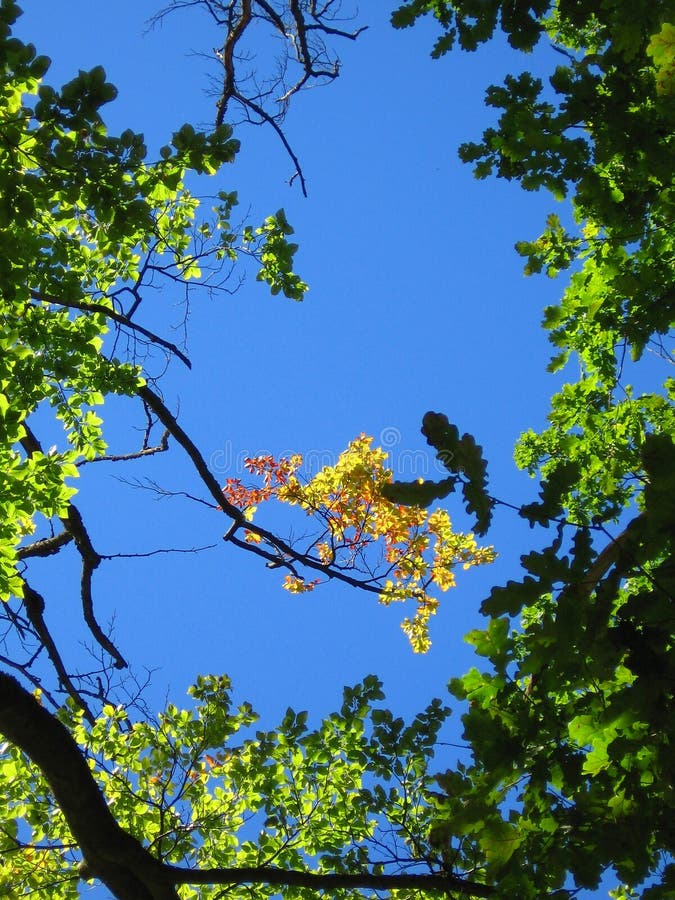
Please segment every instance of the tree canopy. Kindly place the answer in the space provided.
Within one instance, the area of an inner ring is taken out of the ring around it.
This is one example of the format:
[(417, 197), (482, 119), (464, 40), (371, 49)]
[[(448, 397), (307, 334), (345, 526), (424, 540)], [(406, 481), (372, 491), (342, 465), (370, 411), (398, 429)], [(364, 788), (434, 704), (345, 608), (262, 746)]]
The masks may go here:
[[(431, 54), (440, 60), (456, 47), (471, 52), (503, 35), (520, 52), (549, 41), (559, 60), (546, 81), (525, 71), (487, 89), (486, 105), (499, 111), (496, 123), (458, 152), (480, 179), (495, 175), (566, 202), (571, 215), (550, 213), (541, 236), (516, 244), (528, 273), (560, 278), (561, 302), (545, 308), (543, 324), (555, 349), (550, 368), (568, 379), (552, 398), (548, 426), (520, 436), (515, 462), (539, 481), (539, 501), (513, 505), (491, 494), (483, 448), (442, 412), (427, 412), (421, 431), (447, 473), (442, 480), (394, 482), (384, 451), (360, 434), (333, 465), (304, 479), (301, 455), (250, 457), (246, 477), (221, 480), (161, 393), (164, 359), (191, 367), (185, 350), (163, 336), (143, 301), (155, 285), (222, 288), (234, 266), (252, 265), (272, 293), (301, 301), (308, 287), (295, 270), (291, 227), (282, 209), (257, 224), (234, 225), (238, 196), (230, 190), (204, 201), (190, 187), (195, 175), (219, 173), (241, 150), (227, 119), (233, 108), (277, 134), (304, 191), (303, 171), (283, 128), (287, 104), (310, 82), (331, 82), (340, 74), (331, 42), (356, 39), (364, 27), (345, 29), (335, 3), (247, 0), (172, 2), (159, 18), (182, 6), (202, 7), (221, 30), (222, 83), (212, 128), (183, 125), (152, 161), (141, 134), (109, 134), (101, 111), (117, 94), (99, 66), (57, 89), (47, 83), (50, 60), (12, 34), (20, 10), (12, 0), (0, 0), (0, 316), (0, 592), (4, 633), (0, 678), (0, 892), (5, 896), (77, 897), (83, 881), (98, 880), (118, 899), (357, 896), (574, 897), (612, 877), (614, 898), (669, 898), (674, 894), (673, 761), (675, 450), (668, 336), (673, 321), (675, 53), (673, 12), (667, 3), (413, 0), (391, 11), (397, 29), (431, 16), (440, 30)], [(302, 594), (333, 580), (414, 610), (402, 624), (414, 651), (427, 651), (437, 594), (455, 585), (457, 571), (493, 560), (489, 536), (494, 509), (507, 505), (534, 530), (521, 577), (494, 587), (481, 606), (487, 624), (465, 637), (485, 664), (450, 674), (450, 694), (461, 708), (466, 748), (446, 771), (434, 772), (433, 751), (449, 709), (437, 698), (409, 724), (384, 707), (382, 685), (373, 675), (344, 692), (342, 707), (311, 728), (306, 714), (289, 710), (277, 728), (257, 731), (251, 705), (234, 706), (226, 675), (202, 675), (192, 689), (190, 709), (170, 703), (155, 716), (117, 695), (110, 673), (127, 667), (125, 653), (98, 622), (91, 576), (104, 561), (77, 506), (77, 484), (95, 461), (130, 462), (171, 449), (190, 459), (206, 505), (227, 522), (225, 541), (282, 571), (285, 589)], [(33, 587), (32, 567), (70, 544), (80, 556), (82, 619), (102, 658), (96, 671), (72, 670), (44, 618), (50, 601)], [(142, 444), (129, 453), (110, 448), (102, 410), (112, 395), (128, 398), (129, 414), (145, 422)], [(287, 64), (247, 80), (239, 68), (254, 29), (266, 29), (283, 45)], [(302, 539), (284, 537), (261, 524), (268, 500), (302, 523)], [(474, 533), (456, 532), (444, 508), (427, 508), (459, 490)]]

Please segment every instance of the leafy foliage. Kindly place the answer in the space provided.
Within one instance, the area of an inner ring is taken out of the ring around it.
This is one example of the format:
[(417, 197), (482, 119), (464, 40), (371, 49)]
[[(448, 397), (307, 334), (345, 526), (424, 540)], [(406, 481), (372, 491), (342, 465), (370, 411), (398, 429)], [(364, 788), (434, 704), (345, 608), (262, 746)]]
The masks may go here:
[(459, 153), (481, 179), (492, 173), (519, 181), (525, 190), (548, 189), (556, 199), (570, 196), (577, 227), (570, 233), (552, 213), (539, 239), (519, 242), (516, 250), (527, 259), (526, 274), (572, 272), (560, 304), (545, 310), (544, 325), (558, 351), (549, 368), (557, 372), (574, 358), (581, 374), (553, 397), (548, 429), (524, 434), (515, 450), (517, 463), (542, 479), (540, 499), (519, 511), (533, 525), (556, 529), (550, 546), (523, 555), (524, 578), (493, 589), (482, 608), (490, 623), (466, 638), (491, 665), (485, 673), (476, 668), (451, 682), (451, 693), (470, 704), (463, 720), (473, 762), (440, 776), (434, 836), (438, 846), (459, 847), (465, 865), (480, 865), (499, 897), (542, 897), (555, 890), (595, 889), (610, 868), (619, 881), (613, 897), (670, 898), (675, 885), (672, 778), (674, 660), (672, 471), (675, 463), (672, 378), (639, 393), (623, 380), (647, 349), (668, 362), (663, 338), (673, 322), (673, 181), (672, 28), (666, 3), (483, 3), (430, 1), (405, 4), (393, 17), (399, 28), (432, 13), (444, 31), (432, 54), (439, 57), (457, 40), (470, 51), (492, 36), (498, 23), (513, 46), (527, 50), (544, 38), (566, 59), (549, 77), (549, 87), (526, 71), (488, 89), (486, 103), (501, 111), (498, 123), (484, 133), (482, 142), (463, 145)]
[(453, 475), (439, 482), (409, 483), (397, 483), (384, 487), (384, 495), (393, 501), (420, 506), (426, 506), (435, 499), (444, 497), (460, 482), (467, 511), (476, 517), (475, 530), (480, 536), (485, 535), (489, 528), (494, 500), (487, 494), (487, 465), (482, 455), (482, 449), (471, 435), (463, 434), (460, 440), (458, 428), (449, 422), (446, 415), (428, 412), (423, 419), (422, 432), (427, 437), (427, 442), (437, 450), (437, 457)]
[[(671, 379), (635, 392), (625, 380), (650, 350), (666, 361), (664, 338), (673, 321), (673, 12), (665, 2), (409, 0), (392, 15), (398, 28), (431, 14), (442, 30), (431, 54), (440, 58), (455, 45), (474, 51), (501, 29), (513, 47), (526, 51), (547, 40), (563, 59), (545, 83), (526, 71), (488, 89), (486, 104), (500, 111), (498, 123), (459, 151), (480, 179), (493, 174), (570, 201), (576, 224), (569, 229), (552, 213), (540, 238), (517, 244), (528, 274), (570, 275), (560, 303), (545, 310), (544, 324), (556, 349), (553, 372), (576, 362), (580, 374), (553, 397), (548, 428), (521, 437), (515, 461), (541, 480), (539, 499), (518, 511), (548, 538), (521, 557), (523, 576), (491, 591), (481, 607), (488, 624), (466, 636), (484, 664), (449, 682), (452, 695), (466, 705), (463, 722), (468, 754), (432, 781), (427, 768), (447, 711), (437, 699), (408, 726), (379, 705), (382, 687), (373, 676), (346, 692), (342, 708), (311, 729), (306, 714), (289, 710), (277, 730), (253, 732), (256, 716), (247, 703), (234, 710), (226, 677), (202, 676), (193, 688), (190, 710), (170, 705), (153, 721), (107, 701), (95, 717), (69, 681), (41, 620), (41, 598), (29, 585), (20, 560), (49, 554), (73, 539), (83, 559), (82, 602), (95, 635), (89, 581), (99, 561), (72, 501), (79, 466), (107, 453), (99, 410), (107, 394), (138, 395), (188, 454), (203, 483), (233, 522), (227, 538), (286, 570), (286, 590), (301, 594), (333, 577), (378, 594), (381, 603), (412, 598), (417, 613), (403, 624), (415, 651), (428, 647), (428, 622), (438, 603), (426, 591), (454, 585), (454, 569), (489, 562), (494, 551), (453, 530), (446, 511), (424, 509), (458, 486), (482, 536), (499, 501), (487, 493), (487, 469), (480, 447), (439, 412), (425, 415), (423, 433), (450, 474), (438, 483), (392, 484), (385, 453), (362, 435), (330, 466), (303, 482), (300, 457), (248, 459), (257, 487), (232, 479), (221, 489), (187, 434), (147, 384), (153, 379), (133, 350), (121, 361), (114, 355), (117, 332), (190, 362), (180, 350), (135, 320), (147, 279), (160, 274), (187, 287), (245, 253), (255, 257), (270, 291), (300, 300), (307, 287), (293, 272), (292, 230), (282, 211), (237, 235), (229, 224), (237, 196), (223, 191), (209, 218), (184, 184), (188, 173), (212, 174), (239, 150), (230, 128), (221, 124), (209, 133), (184, 125), (151, 163), (139, 134), (108, 135), (99, 110), (116, 95), (100, 67), (80, 74), (59, 91), (43, 83), (49, 62), (10, 34), (19, 10), (11, 0), (0, 1), (0, 596), (22, 601), (26, 626), (8, 604), (7, 622), (33, 628), (71, 699), (54, 718), (12, 678), (0, 672), (0, 722), (8, 740), (0, 749), (0, 890), (12, 898), (47, 891), (55, 898), (76, 897), (78, 880), (99, 877), (123, 900), (178, 900), (219, 896), (230, 886), (251, 882), (246, 895), (299, 897), (384, 890), (410, 898), (426, 891), (525, 900), (595, 889), (610, 869), (616, 877), (615, 897), (664, 900), (675, 893), (673, 774), (675, 451)], [(271, 500), (294, 507), (318, 527), (304, 552), (279, 539), (253, 521), (259, 504)], [(31, 413), (48, 407), (64, 439), (45, 453), (26, 422)], [(265, 3), (265, 16), (285, 38), (308, 32), (305, 5), (291, 1), (295, 32)], [(243, 2), (222, 50), (226, 71), (252, 7)], [(320, 44), (300, 49), (298, 90), (310, 76)], [(66, 530), (33, 540), (40, 514)], [(218, 116), (231, 98), (252, 109), (226, 79)], [(404, 862), (418, 882), (385, 879)], [(89, 831), (115, 837), (96, 844)]]
[(656, 72), (656, 82), (657, 92), (660, 96), (671, 97), (675, 91), (675, 25), (667, 22), (662, 25), (660, 32), (653, 35), (648, 45), (647, 50), (653, 61)]
[[(24, 536), (33, 532), (38, 512), (48, 519), (66, 516), (79, 461), (100, 458), (107, 450), (98, 409), (107, 394), (134, 395), (143, 377), (135, 359), (118, 360), (108, 337), (113, 323), (141, 339), (150, 333), (132, 319), (148, 282), (154, 278), (190, 283), (200, 280), (201, 266), (231, 264), (237, 255), (237, 238), (229, 223), (237, 194), (219, 194), (220, 204), (200, 222), (200, 203), (184, 185), (188, 172), (211, 174), (233, 159), (239, 146), (227, 125), (203, 134), (187, 124), (177, 131), (156, 162), (148, 162), (142, 136), (127, 129), (118, 138), (107, 133), (100, 110), (117, 95), (101, 67), (80, 73), (59, 91), (43, 82), (50, 61), (10, 34), (20, 9), (10, 0), (4, 0), (0, 6), (0, 278), (2, 282), (0, 356), (0, 598), (23, 595), (23, 587), (16, 570), (16, 548)], [(298, 301), (308, 288), (291, 270), (296, 246), (286, 241), (291, 229), (281, 209), (258, 229), (247, 228), (241, 237), (240, 250), (260, 259), (259, 279)], [(51, 407), (66, 436), (47, 453), (36, 447), (27, 450), (25, 420), (40, 407)]]
[[(308, 726), (308, 713), (288, 710), (277, 729), (251, 732), (257, 717), (249, 703), (233, 707), (229, 681), (223, 676), (201, 676), (190, 691), (195, 705), (185, 710), (170, 704), (155, 721), (133, 721), (122, 707), (106, 706), (91, 727), (72, 704), (60, 713), (89, 760), (118, 824), (146, 843), (161, 862), (179, 864), (188, 857), (197, 871), (273, 866), (279, 870), (298, 871), (309, 867), (323, 873), (348, 873), (374, 866), (381, 874), (395, 866), (406, 843), (417, 857), (423, 850), (417, 842), (431, 811), (425, 796), (429, 765), (438, 733), (450, 710), (435, 700), (408, 725), (381, 707), (382, 685), (373, 675), (344, 693), (342, 706), (315, 727)], [(50, 787), (39, 772), (16, 747), (5, 745), (0, 760), (0, 785), (2, 789), (0, 884), (10, 897), (21, 896), (50, 882), (56, 898), (76, 898), (79, 875), (88, 876), (64, 818), (49, 800)], [(222, 895), (223, 886), (184, 886), (181, 896), (209, 898)], [(246, 889), (250, 897), (280, 896), (278, 887), (260, 885)], [(299, 896), (297, 888), (288, 887), (280, 895)]]
[[(415, 652), (425, 652), (430, 646), (428, 626), (431, 615), (435, 614), (439, 602), (427, 592), (432, 587), (445, 591), (455, 585), (454, 569), (461, 564), (464, 569), (490, 562), (495, 557), (492, 548), (479, 548), (472, 535), (453, 531), (447, 511), (438, 508), (429, 514), (419, 508), (411, 508), (389, 501), (392, 473), (384, 466), (388, 455), (381, 449), (371, 447), (373, 439), (361, 434), (340, 456), (335, 466), (327, 466), (304, 484), (296, 473), (302, 464), (301, 454), (276, 461), (271, 455), (247, 459), (244, 463), (250, 472), (262, 478), (263, 487), (245, 487), (239, 479), (228, 479), (222, 493), (230, 503), (242, 508), (250, 522), (259, 503), (272, 499), (301, 508), (317, 525), (319, 530), (302, 556), (328, 568), (326, 577), (331, 578), (330, 567), (360, 573), (368, 586), (377, 586), (380, 602), (386, 605), (411, 599), (418, 605), (414, 617), (404, 619), (402, 626)], [(285, 577), (284, 587), (293, 594), (312, 591), (323, 579), (304, 580), (293, 571)], [(259, 545), (263, 539), (259, 532), (249, 530), (245, 540)], [(289, 562), (282, 553), (275, 562), (278, 566)]]

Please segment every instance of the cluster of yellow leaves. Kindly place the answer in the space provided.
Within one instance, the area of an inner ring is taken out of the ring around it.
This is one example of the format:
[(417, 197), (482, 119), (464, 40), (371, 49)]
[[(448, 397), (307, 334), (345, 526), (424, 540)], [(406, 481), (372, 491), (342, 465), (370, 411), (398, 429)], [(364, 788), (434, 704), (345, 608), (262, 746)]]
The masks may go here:
[[(417, 608), (413, 616), (404, 620), (402, 626), (415, 652), (425, 652), (429, 647), (429, 618), (436, 613), (438, 601), (427, 592), (434, 587), (444, 592), (455, 585), (454, 569), (460, 564), (464, 569), (493, 561), (495, 553), (491, 547), (479, 548), (472, 535), (454, 532), (447, 511), (438, 509), (430, 513), (424, 509), (393, 504), (382, 495), (382, 488), (392, 482), (392, 472), (386, 467), (387, 453), (371, 445), (373, 439), (363, 434), (350, 443), (334, 466), (327, 466), (305, 483), (297, 474), (302, 462), (300, 455), (278, 461), (269, 456), (246, 460), (247, 469), (263, 479), (263, 488), (247, 488), (237, 479), (229, 479), (224, 491), (229, 501), (248, 508), (264, 499), (274, 499), (301, 508), (320, 525), (320, 532), (310, 548), (311, 558), (325, 566), (360, 574), (362, 584), (378, 586), (380, 602), (387, 605), (394, 601), (414, 600)], [(292, 593), (312, 591), (321, 580), (306, 581), (295, 575), (287, 575), (283, 587)], [(251, 532), (246, 538), (255, 541), (257, 536)]]

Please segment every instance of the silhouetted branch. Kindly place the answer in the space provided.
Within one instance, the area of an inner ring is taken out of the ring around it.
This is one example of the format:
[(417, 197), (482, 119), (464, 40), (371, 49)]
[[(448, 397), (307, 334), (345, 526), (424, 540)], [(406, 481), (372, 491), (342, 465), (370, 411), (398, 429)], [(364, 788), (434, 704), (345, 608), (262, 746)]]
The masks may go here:
[(65, 726), (40, 705), (13, 677), (0, 672), (0, 730), (6, 738), (22, 750), (41, 771), (47, 781), (75, 839), (83, 854), (85, 862), (83, 877), (98, 877), (118, 900), (179, 900), (177, 892), (164, 873), (162, 865), (149, 854), (135, 838), (125, 832), (117, 823), (92, 775), (86, 760)]
[(205, 550), (213, 549), (218, 545), (214, 544), (197, 547), (187, 548), (161, 548), (150, 551), (143, 552), (127, 553), (101, 554), (101, 558), (106, 560), (121, 559), (149, 558), (157, 555), (176, 554), (194, 554), (202, 552)]
[(494, 888), (451, 874), (375, 874), (371, 873), (321, 874), (266, 866), (237, 868), (193, 869), (168, 865), (160, 862), (135, 838), (122, 829), (114, 818), (82, 752), (64, 725), (40, 705), (36, 699), (11, 676), (0, 672), (0, 732), (24, 753), (40, 770), (48, 783), (84, 858), (80, 871), (82, 878), (99, 878), (118, 900), (179, 900), (176, 884), (207, 884), (220, 885), (263, 884), (305, 888), (325, 892), (341, 889), (361, 889), (380, 890), (409, 889), (431, 894), (458, 895), (465, 897), (490, 898), (494, 895)]
[(66, 670), (62, 659), (44, 619), (45, 602), (42, 596), (36, 591), (23, 578), (23, 603), (27, 616), (48, 656), (56, 672), (61, 686), (84, 712), (85, 716), (90, 723), (94, 723), (94, 716), (86, 703), (74, 685)]
[(274, 117), (266, 112), (263, 108), (250, 99), (244, 97), (236, 92), (233, 96), (240, 101), (245, 108), (251, 110), (260, 117), (261, 122), (269, 124), (275, 130), (292, 161), (295, 167), (295, 172), (289, 181), (290, 184), (297, 177), (299, 178), (303, 195), (307, 196), (306, 182), (298, 159), (291, 147), (281, 127)]
[(179, 358), (188, 368), (192, 367), (190, 360), (176, 345), (162, 338), (153, 332), (133, 321), (128, 317), (101, 303), (58, 299), (48, 296), (31, 289), (31, 295), (34, 299), (51, 305), (80, 310), (84, 312), (99, 313), (111, 319), (121, 326), (127, 328), (144, 336), (153, 344), (160, 346)]
[(102, 557), (93, 546), (78, 509), (71, 503), (69, 507), (68, 516), (63, 520), (73, 537), (82, 559), (81, 588), (81, 596), (84, 619), (92, 635), (102, 648), (108, 652), (114, 661), (115, 668), (127, 668), (127, 663), (119, 651), (102, 630), (95, 617), (93, 603), (91, 584), (93, 573), (101, 563)]
[[(191, 8), (200, 8), (209, 14), (218, 29), (225, 31), (224, 39), (212, 53), (222, 66), (216, 106), (215, 126), (222, 125), (233, 103), (244, 109), (246, 121), (270, 125), (276, 133), (295, 166), (295, 173), (290, 181), (297, 177), (306, 196), (306, 184), (297, 157), (281, 126), (291, 99), (311, 82), (321, 84), (335, 80), (340, 74), (340, 60), (327, 46), (326, 37), (355, 41), (367, 26), (360, 26), (351, 31), (338, 26), (340, 7), (330, 2), (320, 4), (298, 0), (172, 0), (166, 7), (150, 19), (150, 26), (158, 24), (170, 13)], [(282, 42), (281, 56), (268, 65), (258, 65), (255, 77), (243, 68), (250, 55), (255, 54), (270, 33)], [(260, 27), (267, 29), (262, 42), (259, 38)], [(251, 112), (255, 114), (256, 121), (249, 116)]]
[[(98, 623), (94, 613), (91, 583), (93, 573), (103, 559), (94, 548), (79, 511), (75, 505), (71, 503), (66, 516), (60, 518), (66, 531), (72, 538), (82, 559), (81, 588), (81, 596), (84, 619), (92, 634), (101, 647), (109, 653), (113, 660), (116, 668), (124, 668), (128, 665), (119, 651), (105, 634)], [(43, 451), (39, 441), (28, 425), (24, 423), (25, 433), (21, 440), (21, 444), (28, 455)], [(57, 665), (57, 660), (61, 661), (51, 640), (51, 645), (45, 644), (62, 682), (66, 684), (64, 680), (65, 670)], [(57, 549), (68, 543), (64, 538)], [(43, 609), (45, 602), (40, 598)], [(42, 634), (38, 635), (44, 641)]]
[(17, 558), (21, 560), (33, 557), (46, 557), (58, 553), (62, 547), (74, 540), (72, 535), (69, 531), (65, 530), (51, 537), (37, 540), (30, 544), (18, 548), (17, 553)]
[(328, 891), (341, 889), (387, 891), (398, 889), (409, 889), (431, 894), (457, 895), (478, 898), (492, 898), (495, 892), (491, 886), (465, 880), (457, 876), (445, 874), (390, 874), (354, 873), (345, 874), (315, 873), (264, 866), (259, 867), (211, 869), (200, 870), (168, 867), (176, 884), (219, 884), (224, 885), (265, 884), (289, 887), (302, 887), (317, 891)]
[(58, 709), (59, 705), (54, 697), (49, 690), (45, 689), (40, 679), (29, 671), (26, 666), (11, 659), (3, 655), (0, 655), (0, 664), (8, 667), (20, 672), (23, 677), (37, 690), (44, 696), (55, 709)]
[(98, 462), (124, 462), (137, 460), (145, 457), (154, 455), (168, 450), (168, 442), (169, 432), (165, 430), (161, 436), (159, 444), (151, 447), (149, 446), (144, 447), (140, 450), (124, 454), (107, 454), (89, 459), (79, 460), (76, 464), (78, 467)]
[(178, 423), (176, 418), (168, 409), (159, 395), (150, 389), (146, 384), (138, 388), (138, 395), (143, 401), (155, 414), (169, 432), (185, 451), (191, 460), (202, 481), (216, 502), (226, 514), (236, 523), (243, 526), (247, 524), (242, 512), (224, 498), (221, 487), (209, 468), (201, 453), (190, 437)]
[(229, 19), (227, 29), (227, 35), (221, 51), (214, 51), (222, 63), (224, 71), (222, 92), (216, 106), (217, 110), (215, 122), (216, 127), (222, 126), (229, 101), (236, 93), (236, 82), (234, 56), (236, 45), (243, 35), (251, 20), (251, 0), (241, 0), (241, 11), (237, 20), (233, 19), (235, 3), (229, 3)]
[[(242, 511), (228, 501), (223, 495), (222, 489), (196, 445), (180, 425), (159, 396), (146, 385), (138, 388), (138, 394), (187, 453), (202, 481), (223, 512), (232, 519), (232, 524), (224, 536), (225, 540), (264, 558), (268, 561), (290, 568), (287, 562), (293, 560), (310, 569), (319, 572), (325, 577), (337, 580), (373, 593), (381, 594), (384, 590), (371, 579), (366, 580), (355, 578), (336, 568), (327, 565), (315, 558), (299, 552), (288, 543), (268, 530), (246, 520)], [(267, 545), (273, 548), (273, 552), (268, 551), (256, 544), (247, 542), (236, 537), (236, 531), (242, 528), (259, 536)]]

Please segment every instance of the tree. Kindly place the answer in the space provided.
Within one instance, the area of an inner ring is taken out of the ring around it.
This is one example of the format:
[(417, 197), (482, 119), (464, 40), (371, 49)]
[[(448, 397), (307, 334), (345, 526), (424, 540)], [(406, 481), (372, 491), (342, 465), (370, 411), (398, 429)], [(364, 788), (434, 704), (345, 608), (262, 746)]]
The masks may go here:
[[(527, 73), (488, 90), (488, 104), (504, 110), (497, 127), (460, 151), (481, 176), (496, 174), (571, 198), (578, 225), (569, 233), (553, 215), (540, 239), (518, 245), (530, 272), (572, 270), (561, 304), (545, 312), (561, 367), (575, 353), (582, 376), (553, 398), (550, 429), (524, 435), (516, 452), (519, 463), (542, 478), (540, 502), (516, 509), (534, 526), (553, 530), (550, 547), (524, 555), (525, 578), (494, 590), (482, 606), (489, 625), (467, 636), (492, 671), (473, 670), (450, 684), (456, 698), (470, 701), (463, 720), (471, 757), (433, 779), (428, 766), (447, 709), (436, 700), (408, 726), (378, 705), (383, 693), (375, 677), (345, 692), (343, 707), (313, 730), (291, 709), (277, 730), (250, 734), (255, 715), (248, 705), (232, 710), (227, 678), (203, 677), (194, 685), (192, 710), (167, 709), (155, 719), (116, 704), (105, 683), (111, 667), (127, 663), (95, 618), (91, 575), (102, 561), (74, 504), (72, 480), (90, 461), (153, 455), (175, 442), (187, 453), (214, 509), (229, 518), (228, 541), (285, 570), (285, 587), (302, 592), (331, 577), (390, 600), (412, 600), (418, 611), (404, 626), (416, 650), (427, 649), (427, 623), (436, 603), (426, 591), (453, 585), (452, 568), (490, 561), (491, 551), (451, 529), (446, 514), (423, 509), (459, 487), (481, 537), (499, 500), (489, 494), (481, 448), (440, 413), (427, 413), (422, 431), (449, 473), (441, 482), (393, 484), (382, 454), (363, 436), (309, 484), (297, 478), (299, 459), (256, 458), (247, 463), (263, 484), (219, 483), (135, 353), (139, 345), (189, 361), (181, 349), (137, 321), (145, 286), (154, 277), (190, 285), (208, 265), (213, 283), (238, 256), (253, 256), (271, 290), (301, 300), (306, 286), (294, 272), (292, 233), (283, 211), (237, 233), (230, 223), (236, 196), (222, 192), (209, 222), (184, 183), (189, 172), (213, 172), (239, 149), (222, 115), (232, 99), (280, 132), (280, 121), (237, 87), (234, 46), (254, 20), (272, 27), (297, 49), (301, 71), (287, 98), (320, 72), (302, 35), (353, 37), (330, 24), (331, 4), (202, 3), (228, 31), (221, 51), (224, 79), (216, 127), (206, 134), (185, 125), (151, 164), (139, 135), (108, 136), (98, 109), (115, 95), (101, 68), (82, 74), (59, 92), (41, 83), (49, 62), (9, 35), (18, 9), (3, 0), (3, 111), (0, 132), (3, 243), (0, 398), (3, 486), (1, 587), (14, 650), (1, 661), (35, 686), (42, 703), (8, 674), (0, 674), (0, 730), (7, 740), (0, 763), (4, 797), (0, 883), (8, 895), (76, 896), (78, 879), (99, 878), (117, 898), (220, 897), (222, 885), (250, 884), (254, 896), (390, 891), (404, 897), (432, 893), (481, 897), (572, 896), (612, 867), (624, 885), (615, 896), (668, 897), (673, 888), (672, 775), (672, 538), (674, 523), (672, 413), (665, 390), (633, 396), (623, 382), (629, 350), (636, 362), (648, 348), (664, 356), (663, 338), (672, 318), (672, 29), (660, 4), (650, 4), (636, 24), (635, 6), (473, 4), (415, 0), (393, 13), (399, 27), (431, 12), (444, 28), (433, 55), (442, 56), (457, 38), (466, 50), (490, 39), (498, 22), (514, 46), (526, 50), (545, 38), (564, 56), (547, 90)], [(44, 621), (45, 601), (30, 584), (29, 561), (50, 556), (72, 541), (82, 560), (82, 617), (106, 656), (98, 673), (70, 673)], [(140, 450), (109, 454), (97, 408), (108, 393), (140, 399), (148, 424)], [(289, 503), (315, 524), (309, 543), (286, 541), (254, 521), (255, 506), (268, 499)], [(66, 430), (71, 449), (45, 451), (26, 418), (47, 403)], [(57, 689), (50, 692), (33, 670), (42, 649), (57, 673)], [(129, 356), (119, 361), (120, 334), (131, 338)], [(54, 526), (35, 536), (37, 513)]]
[[(423, 645), (432, 600), (424, 593), (431, 581), (450, 587), (449, 564), (482, 561), (471, 537), (454, 534), (441, 513), (426, 528), (427, 514), (385, 504), (375, 491), (387, 477), (382, 456), (361, 439), (341, 464), (350, 480), (301, 486), (290, 464), (251, 463), (291, 491), (287, 499), (319, 514), (323, 532), (309, 549), (300, 550), (251, 521), (250, 497), (244, 485), (220, 485), (200, 451), (162, 399), (152, 365), (162, 370), (167, 354), (190, 366), (184, 351), (139, 321), (148, 289), (163, 281), (189, 289), (203, 276), (211, 291), (224, 290), (231, 266), (240, 255), (252, 257), (272, 291), (300, 301), (307, 287), (293, 271), (292, 231), (282, 211), (236, 233), (230, 223), (237, 196), (221, 192), (207, 214), (185, 184), (190, 175), (212, 173), (235, 157), (239, 144), (220, 120), (209, 133), (184, 125), (151, 163), (141, 136), (127, 130), (118, 137), (108, 134), (99, 109), (116, 95), (100, 67), (80, 74), (59, 91), (42, 82), (50, 61), (10, 34), (19, 9), (7, 0), (0, 7), (3, 31), (2, 197), (4, 206), (1, 392), (2, 434), (2, 612), (6, 629), (2, 662), (37, 690), (34, 697), (7, 672), (0, 674), (0, 729), (4, 737), (0, 778), (8, 793), (2, 813), (1, 891), (10, 896), (49, 891), (50, 896), (76, 897), (81, 879), (97, 878), (117, 897), (173, 897), (190, 895), (188, 885), (202, 885), (201, 896), (214, 895), (216, 886), (255, 882), (262, 896), (276, 885), (300, 889), (465, 888), (463, 880), (425, 864), (421, 873), (400, 871), (402, 848), (416, 843), (416, 821), (429, 807), (422, 797), (427, 761), (446, 711), (437, 700), (407, 728), (387, 710), (371, 708), (383, 695), (375, 677), (347, 693), (342, 709), (313, 731), (290, 709), (279, 730), (247, 736), (236, 746), (232, 737), (256, 719), (249, 706), (231, 711), (227, 679), (203, 677), (194, 687), (194, 710), (167, 709), (155, 720), (133, 702), (120, 706), (111, 678), (128, 661), (97, 620), (92, 575), (103, 562), (74, 500), (73, 482), (94, 461), (126, 462), (164, 452), (175, 442), (190, 458), (214, 513), (228, 517), (227, 539), (294, 573), (296, 566), (356, 585), (387, 600), (404, 599), (406, 582), (418, 608), (416, 632)], [(46, 623), (50, 600), (31, 584), (34, 562), (51, 557), (73, 544), (81, 560), (80, 596), (84, 623), (101, 650), (95, 671), (74, 671)], [(223, 51), (225, 80), (217, 117), (231, 99), (252, 110), (231, 71), (235, 41), (257, 16), (295, 42), (304, 72), (289, 96), (316, 74), (310, 55), (331, 8), (310, 9), (306, 35), (301, 6), (292, 4), (290, 25), (268, 4), (221, 4), (229, 28)], [(99, 409), (105, 397), (116, 393), (141, 405), (146, 425), (141, 447), (130, 452), (109, 452)], [(368, 544), (385, 537), (387, 558), (370, 563)], [(47, 449), (37, 434), (55, 435), (61, 426), (67, 437)], [(45, 653), (57, 678), (52, 686), (40, 666)], [(422, 552), (433, 540), (436, 558), (423, 563)], [(278, 117), (259, 115), (281, 135)], [(43, 411), (53, 416), (36, 424), (28, 417)], [(291, 590), (309, 586), (291, 573)], [(342, 36), (342, 30), (326, 25), (327, 35)], [(180, 867), (191, 847), (192, 864)]]
[[(452, 693), (471, 704), (463, 722), (473, 750), (472, 764), (440, 776), (435, 839), (472, 865), (485, 865), (506, 896), (535, 897), (567, 885), (594, 888), (609, 866), (623, 883), (612, 896), (671, 897), (674, 886), (672, 812), (672, 717), (667, 713), (673, 692), (673, 461), (672, 378), (637, 396), (626, 381), (647, 350), (670, 362), (663, 340), (673, 322), (673, 44), (667, 4), (530, 3), (517, 5), (438, 2), (405, 3), (393, 16), (400, 28), (431, 12), (443, 28), (433, 52), (440, 57), (457, 41), (468, 51), (491, 38), (498, 23), (513, 47), (528, 51), (541, 39), (549, 39), (561, 57), (547, 87), (527, 72), (488, 89), (486, 103), (502, 111), (497, 127), (487, 129), (481, 142), (463, 145), (459, 153), (481, 179), (492, 173), (519, 181), (526, 190), (548, 189), (556, 198), (570, 196), (576, 225), (569, 232), (552, 213), (540, 238), (516, 245), (527, 261), (526, 273), (572, 270), (560, 304), (546, 309), (544, 323), (557, 350), (550, 369), (557, 372), (574, 356), (581, 375), (553, 397), (548, 430), (523, 434), (515, 453), (518, 464), (543, 479), (540, 502), (523, 506), (519, 512), (532, 524), (555, 531), (550, 547), (522, 556), (525, 578), (494, 589), (481, 608), (491, 618), (487, 629), (468, 636), (479, 654), (491, 662), (490, 672), (473, 671), (452, 682)], [(428, 415), (422, 428), (430, 444), (452, 457), (458, 439), (456, 430)], [(389, 495), (419, 501), (413, 485)]]

